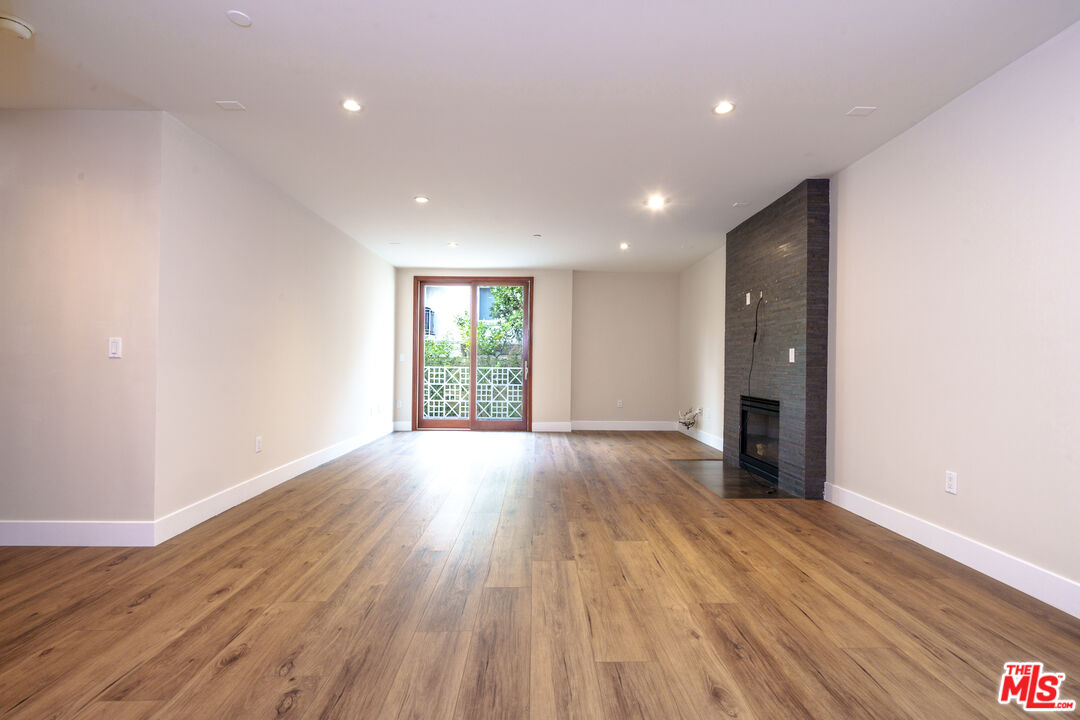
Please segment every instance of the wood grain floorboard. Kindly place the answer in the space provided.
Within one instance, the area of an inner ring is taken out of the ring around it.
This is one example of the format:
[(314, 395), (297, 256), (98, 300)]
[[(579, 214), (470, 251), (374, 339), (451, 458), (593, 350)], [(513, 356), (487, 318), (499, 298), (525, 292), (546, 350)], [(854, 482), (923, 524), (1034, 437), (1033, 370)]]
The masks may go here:
[(419, 632), (414, 635), (379, 715), (380, 720), (451, 720), (471, 639), (471, 632), (441, 632), (431, 633)]
[(652, 720), (660, 718), (675, 720), (697, 720), (688, 707), (680, 707), (672, 693), (663, 669), (655, 662), (601, 662), (597, 665), (606, 717), (637, 720)]
[(462, 676), (454, 717), (458, 720), (509, 720), (529, 717), (531, 590), (525, 587), (495, 587), (483, 589), (479, 614)]
[(154, 548), (0, 548), (0, 719), (151, 720), (158, 718), (430, 719), (587, 720), (738, 718), (991, 718), (1023, 716), (1017, 705), (999, 706), (995, 693), (1004, 662), (1032, 659), (1066, 675), (1065, 697), (1080, 697), (1080, 621), (830, 504), (794, 499), (724, 499), (670, 461), (687, 458), (716, 458), (718, 453), (679, 433), (396, 433), (272, 489)]
[(589, 720), (603, 717), (604, 712), (600, 697), (595, 663), (589, 638), (588, 622), (578, 580), (576, 564), (572, 561), (534, 561), (532, 565), (532, 607), (530, 681), (531, 717), (541, 720)]
[(419, 628), (423, 632), (469, 631), (473, 629), (486, 574), (491, 563), (492, 545), (498, 525), (499, 515), (492, 513), (473, 513), (466, 519), (437, 584), (429, 600)]

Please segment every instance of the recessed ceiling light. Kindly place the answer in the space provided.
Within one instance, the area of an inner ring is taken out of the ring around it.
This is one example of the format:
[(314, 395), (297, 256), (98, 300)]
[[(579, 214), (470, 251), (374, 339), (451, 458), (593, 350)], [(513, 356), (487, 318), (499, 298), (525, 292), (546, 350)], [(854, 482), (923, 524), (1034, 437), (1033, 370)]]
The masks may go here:
[(252, 24), (252, 18), (243, 12), (238, 10), (228, 10), (225, 14), (230, 21), (235, 25), (242, 28), (249, 28)]
[(359, 112), (362, 108), (361, 104), (355, 99), (349, 98), (344, 101), (342, 105), (344, 109), (350, 112)]
[(853, 117), (865, 117), (873, 113), (878, 108), (875, 106), (855, 106), (845, 114), (846, 116)]
[(668, 199), (659, 194), (654, 194), (649, 196), (645, 204), (651, 210), (655, 212), (664, 209), (668, 202)]
[(542, 238), (542, 234), (536, 233), (531, 236), (534, 238)]
[(237, 101), (233, 100), (219, 100), (215, 102), (219, 108), (225, 111), (245, 111), (246, 109), (244, 105)]
[(749, 203), (741, 201), (737, 201), (732, 203), (732, 208), (737, 208), (746, 207)]
[(628, 250), (630, 246), (629, 243), (624, 241), (619, 244), (619, 249), (623, 251), (624, 251)]
[(713, 113), (717, 115), (725, 115), (730, 113), (735, 109), (735, 105), (728, 100), (722, 100), (714, 106)]
[(391, 245), (400, 245), (400, 241), (389, 241), (388, 244)]
[(0, 14), (0, 30), (10, 33), (21, 39), (26, 40), (30, 39), (33, 35), (34, 31), (31, 25), (24, 20), (10, 15)]
[(447, 243), (448, 247), (453, 248), (454, 248), (458, 247), (458, 242), (454, 241), (451, 241)]
[(427, 196), (419, 195), (414, 197), (414, 201), (418, 204), (426, 204), (430, 202), (430, 200)]

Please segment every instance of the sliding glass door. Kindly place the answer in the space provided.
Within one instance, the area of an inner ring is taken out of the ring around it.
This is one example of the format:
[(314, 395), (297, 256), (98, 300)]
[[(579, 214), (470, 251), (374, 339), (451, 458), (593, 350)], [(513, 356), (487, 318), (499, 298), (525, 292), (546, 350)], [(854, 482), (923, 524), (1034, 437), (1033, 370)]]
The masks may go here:
[(417, 429), (453, 428), (483, 430), (529, 430), (531, 425), (529, 367), (531, 348), (531, 322), (532, 278), (418, 277), (415, 286), (413, 427)]

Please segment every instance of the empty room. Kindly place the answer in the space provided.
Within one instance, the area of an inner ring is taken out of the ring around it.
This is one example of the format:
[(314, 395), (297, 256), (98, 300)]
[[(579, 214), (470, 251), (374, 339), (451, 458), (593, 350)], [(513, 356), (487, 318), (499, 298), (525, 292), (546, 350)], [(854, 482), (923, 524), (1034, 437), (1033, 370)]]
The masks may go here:
[(0, 0), (0, 719), (623, 720), (1074, 717), (1080, 691), (1080, 4), (1073, 0), (568, 2)]

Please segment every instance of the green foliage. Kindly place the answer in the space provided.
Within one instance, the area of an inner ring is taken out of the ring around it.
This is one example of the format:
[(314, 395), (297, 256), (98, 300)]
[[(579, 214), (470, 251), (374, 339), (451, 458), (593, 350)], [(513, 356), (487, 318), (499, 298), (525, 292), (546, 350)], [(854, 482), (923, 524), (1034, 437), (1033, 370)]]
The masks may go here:
[(493, 318), (497, 318), (505, 329), (504, 337), (508, 342), (520, 344), (522, 340), (523, 326), (523, 288), (519, 286), (491, 286), (492, 303), (491, 312)]
[[(492, 286), (491, 320), (477, 321), (477, 364), (481, 366), (521, 367), (524, 318), (523, 307), (523, 288), (519, 286)], [(425, 364), (432, 366), (467, 366), (471, 338), (469, 317), (467, 313), (460, 313), (453, 319), (459, 334), (459, 340), (436, 340), (430, 337), (425, 337)]]
[(491, 319), (477, 322), (477, 342), (478, 364), (487, 366), (520, 367), (522, 363), (522, 350), (524, 315), (523, 299), (524, 295), (522, 286), (490, 286), (492, 301), (490, 311)]
[(459, 357), (455, 358), (454, 354), (456, 347), (455, 342), (449, 339), (439, 340), (429, 336), (425, 336), (425, 345), (424, 356), (425, 364), (431, 366), (446, 366), (465, 365), (464, 358)]

